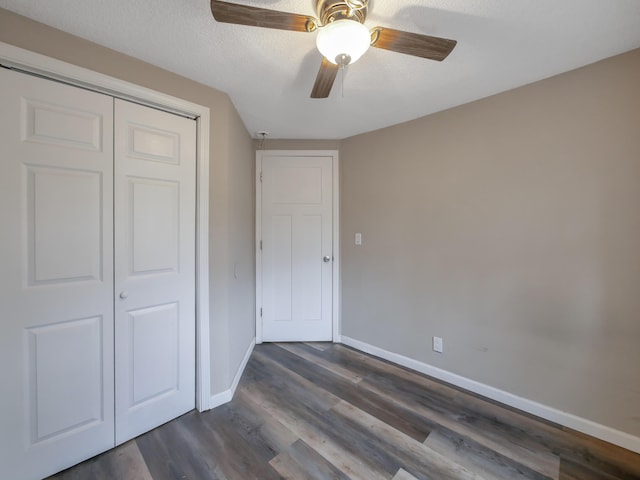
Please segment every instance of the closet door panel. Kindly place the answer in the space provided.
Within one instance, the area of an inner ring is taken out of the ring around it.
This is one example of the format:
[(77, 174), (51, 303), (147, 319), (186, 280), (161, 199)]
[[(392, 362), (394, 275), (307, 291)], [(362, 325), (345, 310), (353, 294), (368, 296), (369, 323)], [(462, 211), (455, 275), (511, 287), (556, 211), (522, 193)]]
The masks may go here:
[[(135, 276), (165, 273), (179, 273), (179, 225), (180, 207), (179, 203), (180, 185), (178, 181), (171, 181), (136, 178), (129, 178), (130, 202), (129, 218), (131, 223), (130, 238), (130, 267), (129, 276)], [(159, 216), (156, 212), (163, 212)]]
[(102, 180), (100, 172), (93, 172), (37, 166), (26, 166), (27, 183), (26, 188), (28, 241), (29, 285), (42, 285), (63, 282), (100, 281), (102, 277), (102, 245), (101, 240), (103, 228), (101, 224), (102, 204)]
[(115, 110), (115, 283), (117, 296), (115, 305), (116, 385), (116, 443), (121, 443), (195, 408), (195, 121), (116, 99)]
[(114, 446), (113, 314), (112, 235), (113, 215), (112, 174), (113, 98), (0, 68), (0, 89), (2, 100), (0, 112), (0, 241), (1, 287), (0, 382), (3, 391), (0, 397), (0, 463), (3, 477), (20, 479), (44, 477)]

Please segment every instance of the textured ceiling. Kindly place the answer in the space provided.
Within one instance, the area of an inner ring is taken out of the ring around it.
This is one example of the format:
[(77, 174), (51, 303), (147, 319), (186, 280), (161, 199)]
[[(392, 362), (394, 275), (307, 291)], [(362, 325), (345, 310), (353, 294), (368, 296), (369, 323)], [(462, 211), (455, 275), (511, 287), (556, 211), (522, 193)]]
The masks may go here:
[[(338, 139), (406, 121), (552, 76), (640, 46), (640, 0), (371, 0), (367, 27), (378, 25), (457, 40), (458, 44), (450, 56), (441, 63), (372, 48), (356, 63), (348, 67), (343, 78), (339, 74), (329, 99), (310, 99), (309, 95), (322, 58), (315, 48), (315, 34), (284, 31), (215, 23), (207, 0), (0, 0), (0, 6), (7, 9), (190, 78), (228, 93), (251, 134), (256, 137), (258, 131), (269, 131), (269, 138)], [(315, 16), (313, 0), (228, 0), (237, 3)]]

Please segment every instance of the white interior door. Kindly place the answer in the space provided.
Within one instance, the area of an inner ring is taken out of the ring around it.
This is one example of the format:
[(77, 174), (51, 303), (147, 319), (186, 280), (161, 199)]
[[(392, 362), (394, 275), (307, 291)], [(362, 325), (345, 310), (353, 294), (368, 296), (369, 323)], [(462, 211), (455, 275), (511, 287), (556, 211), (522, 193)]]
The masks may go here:
[(0, 113), (0, 313), (0, 476), (13, 479), (40, 478), (92, 456), (113, 446), (114, 385), (113, 380), (113, 359), (112, 124), (113, 98), (0, 68), (0, 90), (2, 94)]
[(260, 257), (261, 305), (261, 323), (262, 341), (332, 341), (332, 326), (333, 222), (332, 218), (333, 210), (333, 156), (287, 155), (265, 152), (260, 156), (261, 176), (261, 219), (260, 224), (262, 248)]
[(116, 99), (115, 110), (115, 312), (116, 445), (121, 443), (193, 409), (195, 405), (195, 146), (196, 123), (192, 120)]

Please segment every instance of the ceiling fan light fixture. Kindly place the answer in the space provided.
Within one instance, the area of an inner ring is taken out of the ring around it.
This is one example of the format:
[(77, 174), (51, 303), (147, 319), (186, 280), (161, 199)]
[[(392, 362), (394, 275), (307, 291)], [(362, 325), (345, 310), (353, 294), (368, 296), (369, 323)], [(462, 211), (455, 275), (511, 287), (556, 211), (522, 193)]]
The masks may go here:
[[(356, 62), (369, 48), (371, 41), (371, 35), (368, 29), (362, 24), (354, 20), (348, 19), (341, 19), (332, 22), (325, 26), (319, 29), (316, 39), (316, 44), (319, 51), (326, 59), (335, 64), (341, 65)], [(348, 57), (349, 60), (345, 62)]]

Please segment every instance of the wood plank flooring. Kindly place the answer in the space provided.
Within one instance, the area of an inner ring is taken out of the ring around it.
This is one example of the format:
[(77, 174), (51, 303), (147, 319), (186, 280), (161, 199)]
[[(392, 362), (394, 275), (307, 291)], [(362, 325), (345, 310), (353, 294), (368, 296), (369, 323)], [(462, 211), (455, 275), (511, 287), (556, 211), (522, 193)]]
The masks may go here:
[(191, 412), (119, 447), (53, 476), (51, 480), (101, 479), (172, 480), (176, 479), (265, 480), (275, 479), (312, 480), (336, 479), (389, 480), (518, 479), (587, 480), (640, 479), (640, 455), (538, 419), (341, 345), (288, 343), (257, 345), (254, 351), (232, 402), (205, 413)]

